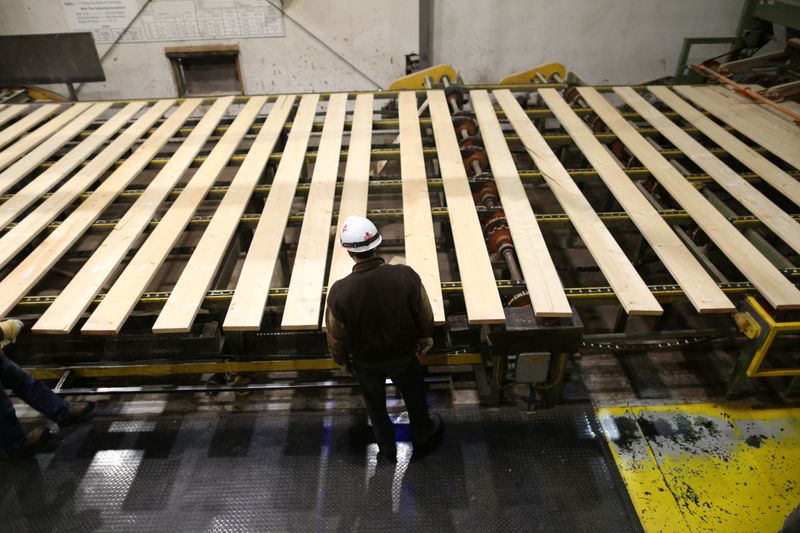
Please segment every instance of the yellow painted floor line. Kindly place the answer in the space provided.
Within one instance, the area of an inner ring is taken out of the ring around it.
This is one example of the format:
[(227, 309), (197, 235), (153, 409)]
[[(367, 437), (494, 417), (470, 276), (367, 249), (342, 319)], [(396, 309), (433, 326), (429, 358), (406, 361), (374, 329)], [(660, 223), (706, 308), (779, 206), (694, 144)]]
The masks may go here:
[(624, 406), (600, 408), (597, 412), (613, 455), (644, 529), (649, 532), (691, 531), (778, 531), (789, 513), (800, 505), (800, 409), (762, 409), (732, 403), (728, 404), (688, 404), (661, 406)]

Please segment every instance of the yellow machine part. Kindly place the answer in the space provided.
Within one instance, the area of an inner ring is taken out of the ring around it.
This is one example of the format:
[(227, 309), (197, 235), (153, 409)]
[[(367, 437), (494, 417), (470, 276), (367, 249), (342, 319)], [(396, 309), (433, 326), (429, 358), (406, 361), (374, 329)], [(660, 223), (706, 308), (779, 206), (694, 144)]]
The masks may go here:
[(443, 76), (447, 76), (451, 83), (455, 83), (457, 79), (457, 74), (451, 65), (441, 64), (424, 69), (394, 80), (389, 87), (389, 90), (407, 90), (426, 89), (425, 82), (426, 77), (430, 77), (432, 81), (438, 83)]
[(741, 332), (749, 339), (756, 339), (761, 333), (761, 327), (752, 315), (746, 312), (736, 312), (733, 316), (735, 322), (740, 332)]
[(532, 69), (516, 73), (505, 77), (499, 80), (499, 84), (504, 85), (529, 84), (538, 82), (537, 74), (541, 74), (545, 79), (549, 80), (553, 74), (559, 75), (562, 79), (566, 79), (566, 69), (561, 63), (546, 63), (538, 66)]
[(800, 409), (754, 409), (750, 404), (682, 404), (682, 405), (600, 408), (598, 415), (620, 473), (645, 531), (779, 531), (786, 517), (800, 504)]
[(761, 370), (761, 366), (765, 359), (776, 337), (781, 333), (795, 333), (800, 331), (800, 321), (786, 322), (777, 322), (764, 308), (756, 299), (751, 296), (747, 298), (747, 302), (753, 310), (757, 313), (768, 329), (767, 335), (759, 348), (756, 352), (747, 370), (747, 377), (759, 377), (800, 376), (800, 368), (785, 368), (765, 370)]
[(37, 86), (25, 86), (24, 88), (29, 98), (38, 101), (44, 101), (65, 102), (70, 100), (68, 98), (50, 90)]

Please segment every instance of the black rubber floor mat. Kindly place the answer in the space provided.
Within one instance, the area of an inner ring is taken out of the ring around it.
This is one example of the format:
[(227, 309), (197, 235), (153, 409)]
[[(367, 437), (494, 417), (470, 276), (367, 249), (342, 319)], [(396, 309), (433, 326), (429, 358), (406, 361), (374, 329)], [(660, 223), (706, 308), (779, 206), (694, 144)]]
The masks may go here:
[(410, 461), (409, 429), (400, 423), (398, 466), (378, 461), (363, 412), (318, 412), (199, 413), (137, 417), (98, 417), (95, 421), (59, 436), (59, 446), (30, 460), (0, 463), (0, 530), (7, 531), (491, 531), (639, 531), (640, 527), (589, 403), (565, 405), (527, 415), (516, 408), (488, 409), (465, 407), (440, 410), (445, 420), (444, 438), (430, 455)]

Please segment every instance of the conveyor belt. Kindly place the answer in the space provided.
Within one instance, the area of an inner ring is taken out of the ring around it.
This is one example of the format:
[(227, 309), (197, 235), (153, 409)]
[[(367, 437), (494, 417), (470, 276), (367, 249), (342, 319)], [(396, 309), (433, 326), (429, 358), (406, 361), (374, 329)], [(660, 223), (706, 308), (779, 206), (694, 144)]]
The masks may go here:
[[(108, 110), (109, 104), (11, 106), (0, 111), (7, 146), (0, 153), (0, 166), (10, 166), (0, 177), (0, 188), (11, 191), (0, 205), (0, 225), (8, 227), (0, 242), (0, 264), (9, 265), (0, 284), (0, 314), (10, 314), (19, 303), (51, 303), (33, 329), (41, 333), (69, 333), (100, 292), (106, 295), (82, 328), (84, 334), (117, 333), (147, 290), (162, 264), (188, 225), (205, 232), (173, 290), (165, 293), (167, 311), (158, 319), (154, 332), (187, 332), (203, 302), (217, 293), (233, 301), (224, 325), (227, 331), (259, 329), (264, 305), (283, 292), (268, 285), (289, 223), (302, 223), (295, 266), (302, 276), (289, 282), (289, 314), (282, 325), (290, 329), (318, 329), (324, 287), (345, 273), (341, 257), (329, 277), (327, 260), (336, 196), (349, 188), (361, 197), (347, 202), (348, 209), (364, 212), (368, 205), (366, 182), (369, 162), (399, 156), (401, 180), (370, 178), (369, 188), (402, 191), (402, 209), (366, 212), (404, 218), (406, 260), (422, 274), (437, 311), (437, 321), (445, 322), (443, 295), (450, 286), (463, 291), (471, 324), (503, 322), (497, 307), (499, 285), (486, 278), (490, 263), (481, 232), (476, 230), (475, 215), (488, 211), (477, 205), (473, 215), (463, 212), (475, 205), (467, 187), (483, 180), (495, 181), (536, 316), (568, 316), (567, 300), (582, 288), (564, 289), (550, 256), (554, 250), (538, 226), (553, 219), (571, 222), (628, 314), (660, 314), (656, 285), (643, 278), (606, 226), (610, 216), (588, 202), (576, 184), (589, 176), (599, 176), (627, 212), (618, 215), (635, 223), (677, 282), (699, 312), (731, 312), (730, 288), (706, 274), (690, 249), (676, 239), (665, 222), (670, 216), (694, 220), (745, 277), (736, 287), (754, 287), (776, 310), (800, 308), (800, 292), (792, 281), (737, 230), (742, 222), (722, 214), (692, 185), (718, 182), (752, 214), (746, 222), (760, 222), (796, 251), (800, 248), (800, 228), (795, 211), (786, 212), (747, 182), (761, 180), (796, 205), (800, 192), (794, 154), (800, 146), (798, 129), (762, 108), (720, 88), (650, 87), (642, 96), (630, 88), (613, 88), (636, 113), (615, 109), (601, 92), (580, 87), (580, 95), (610, 131), (589, 131), (578, 114), (555, 89), (539, 88), (542, 107), (524, 110), (506, 88), (474, 89), (460, 116), (474, 112), (489, 158), (488, 175), (470, 178), (459, 171), (451, 133), (445, 125), (454, 120), (441, 91), (429, 91), (430, 112), (417, 119), (415, 92), (380, 96), (399, 101), (399, 121), (383, 121), (400, 129), (400, 148), (379, 148), (379, 121), (363, 107), (375, 105), (370, 95), (360, 94), (361, 114), (353, 117), (354, 94), (261, 97), (133, 103)], [(40, 282), (89, 230), (114, 226), (113, 230), (58, 297), (36, 298)], [(211, 287), (241, 222), (258, 223), (232, 293)], [(455, 263), (465, 282), (441, 280), (434, 240), (436, 221), (446, 215), (453, 228)], [(658, 212), (630, 178), (652, 175), (684, 211)], [(525, 183), (541, 179), (566, 211), (562, 216), (538, 212), (526, 197)], [(595, 169), (567, 169), (550, 146), (575, 145)], [(613, 141), (636, 156), (644, 168), (622, 168), (601, 143)], [(666, 157), (686, 157), (709, 174), (689, 177), (673, 167)], [(143, 241), (107, 291), (102, 289), (138, 239)], [(142, 187), (128, 189), (142, 171), (162, 167), (162, 171)], [(566, 134), (541, 131), (544, 116), (562, 123)], [(122, 218), (103, 221), (103, 213), (111, 204), (128, 209)], [(653, 147), (642, 133), (667, 138), (676, 148)], [(252, 198), (266, 198), (260, 216), (245, 215)], [(721, 109), (728, 104), (746, 114), (753, 128)], [(304, 217), (292, 210), (294, 201), (307, 195)], [(430, 193), (443, 189), (443, 207), (431, 206)], [(443, 180), (437, 180), (427, 162), (437, 158)], [(731, 168), (737, 159), (754, 173), (741, 175)], [(731, 134), (731, 127), (752, 141), (748, 144)], [(274, 179), (263, 168), (277, 162)], [(344, 182), (335, 183), (345, 163)], [(322, 127), (321, 140), (308, 141)], [(665, 104), (662, 112), (646, 101)], [(720, 126), (706, 112), (728, 123)], [(236, 177), (221, 177), (233, 167)], [(177, 149), (164, 152), (168, 143)]]

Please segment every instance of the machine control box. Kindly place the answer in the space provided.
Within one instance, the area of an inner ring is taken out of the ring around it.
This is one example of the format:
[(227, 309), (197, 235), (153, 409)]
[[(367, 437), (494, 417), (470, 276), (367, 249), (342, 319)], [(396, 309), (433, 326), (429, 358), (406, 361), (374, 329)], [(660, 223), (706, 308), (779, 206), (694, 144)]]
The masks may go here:
[(517, 357), (515, 378), (517, 383), (539, 383), (547, 380), (548, 369), (550, 357), (550, 354), (546, 352), (539, 352), (537, 353), (520, 353)]

